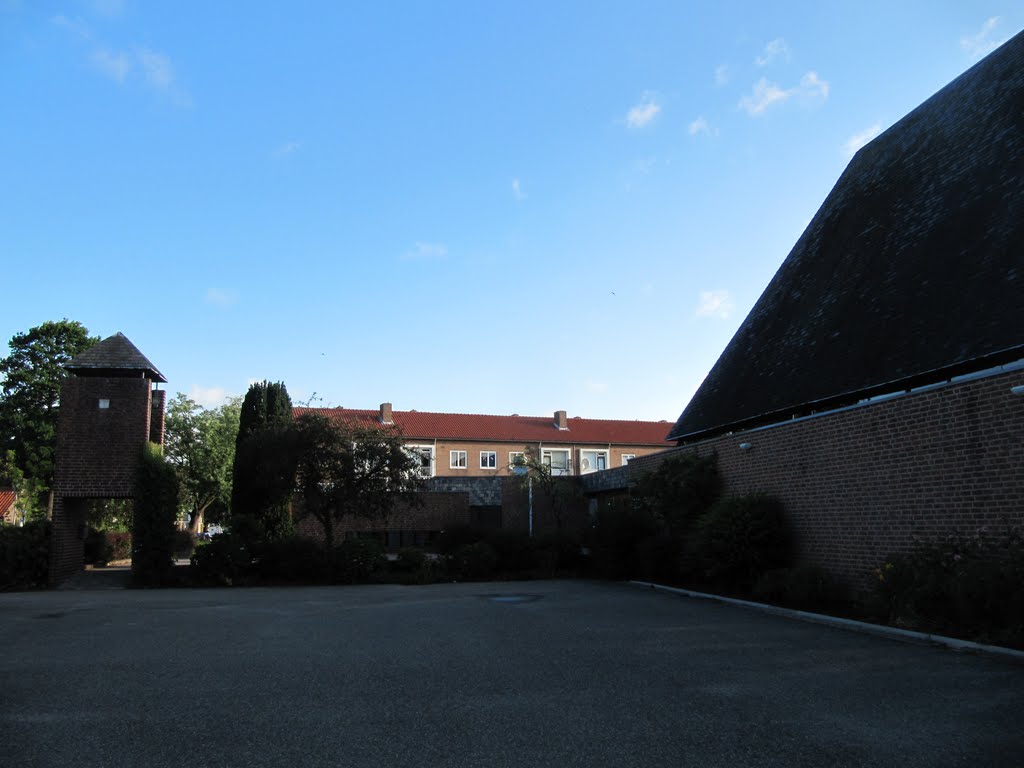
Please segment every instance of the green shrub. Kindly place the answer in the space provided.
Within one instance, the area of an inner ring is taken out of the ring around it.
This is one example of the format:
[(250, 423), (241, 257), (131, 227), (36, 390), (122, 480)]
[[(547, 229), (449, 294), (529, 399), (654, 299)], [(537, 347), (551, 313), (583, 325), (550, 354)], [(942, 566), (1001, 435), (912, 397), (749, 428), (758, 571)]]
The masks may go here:
[(753, 586), (752, 595), (757, 600), (779, 604), (802, 610), (833, 610), (843, 605), (848, 598), (845, 588), (818, 565), (804, 564), (792, 568), (772, 569), (763, 573)]
[(410, 573), (418, 571), (424, 568), (427, 559), (425, 554), (422, 550), (414, 548), (401, 548), (397, 554), (397, 558), (392, 564), (392, 569), (397, 572), (406, 573)]
[(993, 542), (977, 536), (971, 539), (956, 534), (941, 542), (920, 544), (910, 552), (894, 556), (876, 570), (878, 594), (887, 607), (889, 621), (897, 625), (928, 631), (946, 631), (993, 642), (1024, 644), (1024, 543), (1016, 532), (1011, 531), (1001, 541)]
[(535, 542), (526, 531), (504, 529), (494, 531), (486, 538), (486, 542), (493, 550), (497, 557), (495, 568), (498, 572), (515, 573), (529, 571), (535, 568), (538, 562), (537, 549)]
[(561, 571), (574, 571), (581, 568), (584, 563), (579, 537), (574, 532), (549, 530), (537, 534), (534, 538), (534, 545), (537, 555), (538, 566), (549, 573), (555, 573)]
[(176, 530), (174, 535), (173, 546), (173, 554), (176, 559), (186, 559), (190, 558), (194, 550), (195, 544), (195, 539), (191, 532), (187, 530)]
[(663, 525), (670, 537), (680, 542), (685, 539), (694, 522), (716, 502), (721, 494), (722, 482), (715, 453), (701, 457), (693, 452), (667, 457), (653, 470), (637, 478), (631, 495), (638, 506), (648, 512)]
[(0, 590), (13, 589), (41, 588), (47, 586), (48, 578), (50, 529), (47, 521), (30, 521), (22, 527), (0, 525)]
[(434, 541), (434, 545), (439, 553), (446, 556), (450, 555), (467, 545), (476, 543), (484, 539), (485, 534), (482, 530), (466, 525), (454, 525), (440, 532)]
[(640, 542), (656, 535), (659, 531), (659, 524), (650, 511), (635, 504), (628, 498), (615, 498), (600, 501), (592, 532), (592, 549), (595, 570), (599, 576), (612, 579), (624, 579), (637, 575), (640, 570)]
[(355, 583), (367, 581), (386, 564), (385, 549), (382, 543), (375, 538), (360, 537), (345, 540), (340, 546), (334, 548), (332, 559), (333, 574), (335, 579), (347, 583)]
[(208, 542), (196, 547), (191, 559), (191, 578), (195, 583), (223, 586), (233, 586), (251, 583), (255, 575), (256, 548), (252, 542), (234, 532), (228, 532), (216, 535)]
[(484, 579), (492, 576), (498, 563), (498, 555), (490, 545), (483, 541), (479, 541), (462, 547), (448, 558), (449, 573), (455, 578), (472, 579)]
[(271, 581), (281, 581), (301, 583), (322, 583), (328, 581), (328, 560), (322, 545), (309, 539), (293, 537), (265, 542), (256, 549), (256, 569), (261, 579)]
[(179, 489), (177, 476), (173, 467), (165, 461), (158, 447), (148, 443), (140, 461), (136, 482), (132, 540), (132, 570), (133, 582), (140, 586), (157, 586), (168, 582), (173, 565), (173, 546), (178, 506)]
[(90, 528), (83, 545), (84, 563), (89, 564), (103, 566), (107, 564), (112, 558), (111, 552), (107, 540), (105, 532)]
[(132, 538), (131, 533), (120, 531), (106, 531), (105, 536), (106, 542), (109, 548), (110, 557), (110, 561), (129, 560), (132, 556)]
[(691, 550), (704, 578), (712, 585), (724, 588), (745, 591), (751, 589), (761, 575), (770, 570), (790, 566), (794, 553), (793, 536), (785, 518), (781, 502), (759, 493), (722, 499), (696, 522)]

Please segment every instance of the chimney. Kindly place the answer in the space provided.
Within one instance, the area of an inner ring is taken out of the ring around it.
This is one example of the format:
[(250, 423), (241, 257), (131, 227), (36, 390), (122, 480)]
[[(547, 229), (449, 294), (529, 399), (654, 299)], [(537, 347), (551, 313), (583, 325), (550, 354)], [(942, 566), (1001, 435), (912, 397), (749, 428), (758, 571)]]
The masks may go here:
[(393, 424), (392, 411), (392, 404), (388, 402), (380, 404), (380, 420), (382, 424), (387, 425)]
[(554, 413), (555, 426), (560, 430), (568, 430), (567, 421), (567, 413), (565, 410), (561, 410)]

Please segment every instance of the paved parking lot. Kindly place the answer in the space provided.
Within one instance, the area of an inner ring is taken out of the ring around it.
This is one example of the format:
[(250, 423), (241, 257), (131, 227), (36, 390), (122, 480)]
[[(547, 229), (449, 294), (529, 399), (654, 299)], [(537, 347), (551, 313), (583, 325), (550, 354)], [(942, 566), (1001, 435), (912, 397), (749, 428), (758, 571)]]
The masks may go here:
[(0, 763), (9, 766), (903, 766), (1021, 766), (1024, 753), (1024, 665), (892, 641), (618, 584), (558, 581), (451, 585), (28, 593), (0, 595)]

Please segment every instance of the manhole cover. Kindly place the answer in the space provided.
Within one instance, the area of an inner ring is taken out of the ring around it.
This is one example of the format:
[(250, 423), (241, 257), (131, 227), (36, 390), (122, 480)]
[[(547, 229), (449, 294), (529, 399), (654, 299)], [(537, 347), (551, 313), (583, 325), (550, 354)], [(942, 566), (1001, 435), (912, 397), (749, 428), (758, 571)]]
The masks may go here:
[(538, 601), (542, 597), (539, 595), (517, 594), (496, 594), (494, 595), (482, 595), (483, 598), (493, 602), (514, 604)]

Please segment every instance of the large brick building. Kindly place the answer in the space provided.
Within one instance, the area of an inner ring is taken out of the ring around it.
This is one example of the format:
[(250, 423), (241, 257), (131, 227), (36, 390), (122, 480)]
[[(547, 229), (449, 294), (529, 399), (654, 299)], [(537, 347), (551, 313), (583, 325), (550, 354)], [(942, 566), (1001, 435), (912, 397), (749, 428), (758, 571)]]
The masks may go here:
[[(1022, 32), (933, 96), (858, 152), (672, 429), (678, 452), (717, 452), (728, 492), (766, 491), (782, 498), (795, 525), (804, 556), (855, 582), (862, 579), (891, 552), (908, 549), (916, 538), (933, 539), (955, 532), (993, 537), (1024, 525), (1024, 36)], [(648, 457), (629, 468), (636, 473), (656, 460)]]

